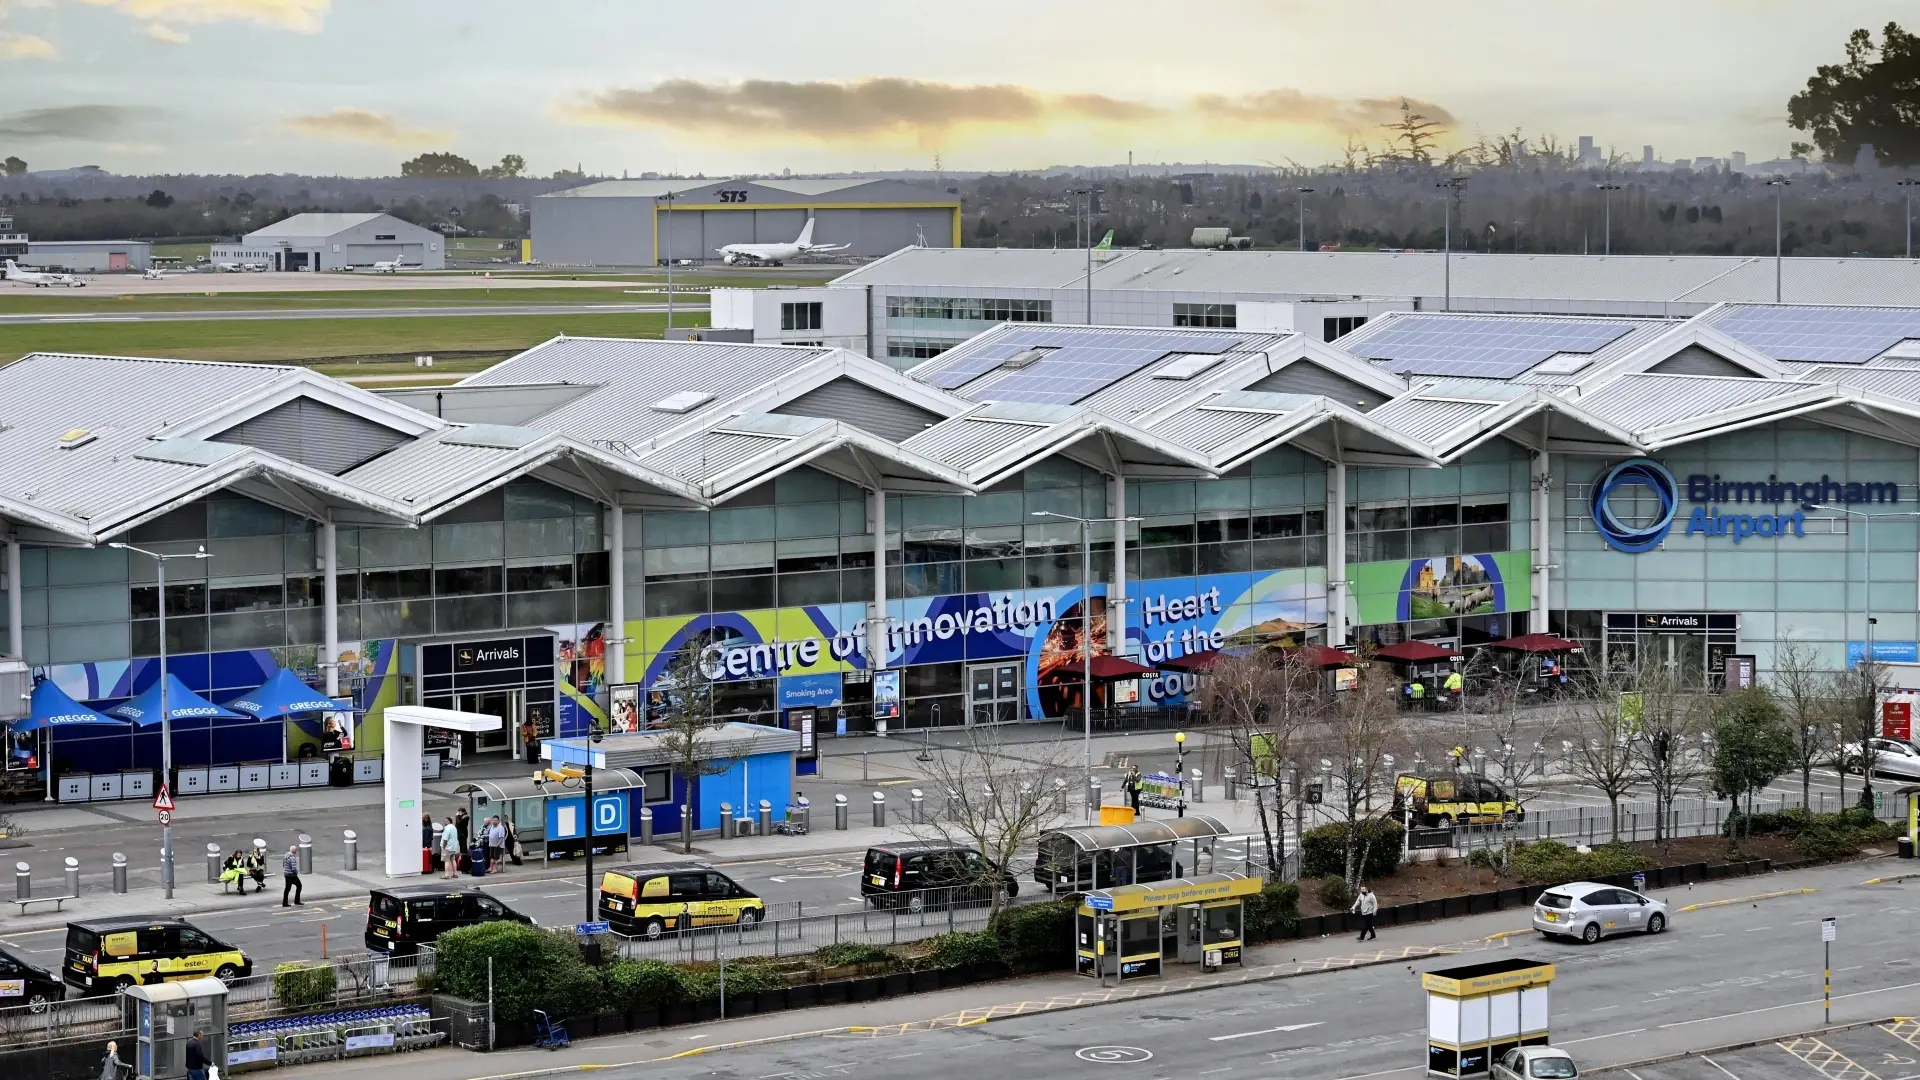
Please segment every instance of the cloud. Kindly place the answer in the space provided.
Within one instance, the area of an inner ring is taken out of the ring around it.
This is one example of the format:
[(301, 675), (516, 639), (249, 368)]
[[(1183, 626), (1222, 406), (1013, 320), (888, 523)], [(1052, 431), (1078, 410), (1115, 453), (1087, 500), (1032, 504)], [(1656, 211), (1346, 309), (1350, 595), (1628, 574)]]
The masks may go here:
[(283, 122), (282, 126), (294, 132), (331, 140), (386, 145), (408, 146), (444, 142), (447, 138), (448, 132), (408, 128), (393, 116), (351, 107), (339, 107), (327, 113), (293, 117)]
[(179, 45), (186, 45), (190, 40), (190, 35), (182, 31), (163, 23), (153, 22), (146, 25), (146, 35), (149, 39), (166, 44)]
[(59, 52), (53, 43), (43, 38), (31, 34), (0, 33), (0, 59), (13, 60), (52, 60), (58, 58)]
[(320, 30), (333, 0), (79, 0), (90, 5), (115, 9), (133, 17), (170, 28), (179, 24), (204, 24), (222, 22), (247, 22), (305, 33), (314, 33)]
[[(1366, 132), (1401, 119), (1402, 97), (1338, 98), (1312, 94), (1286, 87), (1252, 94), (1233, 96), (1200, 93), (1192, 100), (1195, 111), (1208, 121), (1243, 126), (1314, 126), (1342, 133)], [(1403, 100), (1415, 111), (1444, 126), (1455, 127), (1458, 121), (1448, 110), (1435, 103), (1408, 98)]]
[(1069, 121), (1132, 122), (1159, 114), (1154, 106), (1092, 94), (1052, 95), (1016, 85), (961, 85), (900, 78), (874, 78), (843, 82), (751, 80), (731, 84), (672, 78), (647, 89), (608, 89), (559, 108), (580, 122), (671, 129), (717, 136), (755, 136), (784, 133), (827, 142), (858, 141), (891, 135), (912, 135), (923, 141), (962, 126), (998, 126), (1034, 129)]
[(0, 136), (27, 140), (40, 139), (99, 140), (122, 131), (134, 122), (155, 112), (149, 109), (99, 104), (81, 105), (36, 109), (0, 115)]

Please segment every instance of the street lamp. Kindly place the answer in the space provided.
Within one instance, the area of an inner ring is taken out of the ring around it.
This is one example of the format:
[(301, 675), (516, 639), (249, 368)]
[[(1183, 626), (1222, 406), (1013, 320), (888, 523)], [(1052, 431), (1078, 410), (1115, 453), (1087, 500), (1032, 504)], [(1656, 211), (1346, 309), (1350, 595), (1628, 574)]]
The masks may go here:
[(1775, 231), (1776, 247), (1776, 303), (1782, 302), (1782, 263), (1783, 259), (1782, 242), (1782, 223), (1781, 200), (1784, 188), (1792, 183), (1787, 177), (1776, 177), (1765, 181), (1766, 185), (1774, 189), (1776, 204), (1776, 227)]
[(1610, 255), (1611, 226), (1611, 200), (1612, 192), (1622, 189), (1622, 185), (1610, 182), (1606, 182), (1595, 185), (1597, 189), (1603, 191), (1605, 195), (1605, 237), (1603, 251), (1605, 255)]
[(1175, 774), (1177, 782), (1177, 816), (1183, 818), (1186, 805), (1184, 759), (1186, 735), (1185, 731), (1177, 731), (1174, 736), (1176, 747), (1176, 765)]
[(1920, 178), (1909, 177), (1897, 181), (1897, 186), (1903, 188), (1905, 193), (1905, 257), (1910, 260), (1913, 258), (1913, 193), (1915, 187), (1920, 185)]
[(673, 326), (674, 307), (672, 233), (671, 223), (673, 202), (682, 196), (672, 191), (668, 191), (654, 198), (656, 209), (663, 201), (666, 205), (665, 221), (666, 225), (667, 296), (667, 309), (666, 330), (669, 337)]
[(1311, 187), (1301, 186), (1294, 189), (1297, 196), (1297, 218), (1299, 238), (1298, 242), (1299, 250), (1304, 252), (1306, 250), (1304, 238), (1304, 195), (1316, 191)]
[(1451, 211), (1463, 192), (1466, 181), (1466, 177), (1452, 177), (1447, 180), (1436, 183), (1436, 187), (1447, 190), (1447, 197), (1444, 213), (1444, 243), (1443, 266), (1445, 281), (1445, 297), (1444, 310), (1451, 311), (1450, 259), (1451, 251)]
[[(1033, 511), (1032, 516), (1075, 521), (1080, 525), (1082, 543), (1083, 591), (1081, 606), (1081, 643), (1083, 663), (1082, 680), (1083, 702), (1083, 762), (1090, 786), (1092, 781), (1091, 746), (1090, 740), (1092, 699), (1091, 661), (1093, 656), (1090, 628), (1092, 572), (1091, 567), (1091, 525), (1098, 523), (1110, 523), (1122, 525), (1115, 533), (1114, 553), (1120, 565), (1124, 565), (1125, 524), (1141, 521), (1139, 517), (1107, 518), (1088, 518), (1048, 511)], [(1124, 621), (1121, 638), (1124, 643)]]
[[(171, 782), (171, 729), (168, 696), (167, 647), (166, 623), (167, 619), (165, 569), (167, 561), (175, 559), (190, 559), (203, 560), (211, 557), (201, 545), (194, 553), (158, 553), (115, 541), (108, 547), (146, 556), (156, 563), (158, 610), (159, 670), (162, 753), (161, 782), (164, 790)], [(171, 815), (162, 826), (162, 882), (165, 899), (173, 899), (174, 866)]]
[[(1092, 237), (1091, 200), (1094, 195), (1101, 193), (1103, 189), (1091, 186), (1069, 189), (1070, 194), (1082, 197), (1082, 207), (1085, 218), (1084, 244), (1086, 264), (1085, 275), (1085, 325), (1093, 325), (1093, 318), (1091, 278), (1092, 268), (1092, 252), (1094, 244)], [(1080, 222), (1076, 217), (1076, 226)]]

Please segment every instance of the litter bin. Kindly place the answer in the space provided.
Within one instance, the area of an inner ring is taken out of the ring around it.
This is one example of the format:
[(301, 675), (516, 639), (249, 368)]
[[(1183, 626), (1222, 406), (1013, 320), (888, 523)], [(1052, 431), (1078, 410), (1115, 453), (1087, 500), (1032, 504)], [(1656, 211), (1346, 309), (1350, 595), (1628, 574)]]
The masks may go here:
[(354, 767), (352, 759), (344, 756), (336, 755), (329, 761), (329, 785), (336, 787), (351, 787), (353, 783), (353, 775)]
[(1916, 857), (1912, 838), (1905, 836), (1897, 838), (1897, 851), (1898, 857), (1910, 859)]

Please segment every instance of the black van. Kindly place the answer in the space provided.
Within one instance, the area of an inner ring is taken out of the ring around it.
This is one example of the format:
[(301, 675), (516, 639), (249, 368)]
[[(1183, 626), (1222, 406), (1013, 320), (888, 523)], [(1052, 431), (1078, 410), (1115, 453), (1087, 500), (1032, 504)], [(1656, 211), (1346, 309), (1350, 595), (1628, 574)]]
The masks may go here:
[(252, 975), (252, 962), (240, 949), (216, 939), (182, 919), (133, 916), (70, 922), (67, 929), (63, 982), (87, 994), (108, 994), (125, 987), (212, 976), (226, 982)]
[(64, 998), (65, 989), (59, 976), (30, 962), (11, 950), (0, 947), (0, 1010), (24, 1006), (34, 1014), (45, 1013), (50, 1002), (60, 1001)]
[(415, 953), (420, 945), (431, 943), (442, 933), (460, 927), (495, 921), (513, 921), (532, 926), (536, 921), (511, 909), (494, 897), (469, 886), (446, 884), (405, 886), (370, 890), (365, 942), (367, 949), (396, 956)]
[(972, 848), (934, 841), (879, 845), (867, 850), (860, 886), (862, 895), (869, 905), (877, 908), (904, 907), (913, 912), (955, 904), (971, 905), (991, 902), (996, 875), (1003, 895), (1011, 899), (1019, 888), (1012, 874), (994, 864)]

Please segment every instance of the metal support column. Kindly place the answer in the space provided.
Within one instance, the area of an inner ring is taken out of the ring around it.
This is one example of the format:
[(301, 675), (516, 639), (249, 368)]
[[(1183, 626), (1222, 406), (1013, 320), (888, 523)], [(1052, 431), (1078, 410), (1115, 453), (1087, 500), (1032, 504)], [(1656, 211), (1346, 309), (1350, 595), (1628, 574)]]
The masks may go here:
[(1541, 633), (1547, 630), (1550, 576), (1549, 522), (1551, 477), (1550, 472), (1550, 457), (1545, 448), (1547, 418), (1542, 416), (1541, 448), (1532, 454), (1532, 488), (1531, 521), (1534, 576), (1530, 632)]
[(624, 668), (626, 633), (624, 597), (624, 512), (618, 505), (607, 509), (607, 526), (605, 530), (609, 552), (608, 582), (609, 592), (608, 614), (609, 632), (604, 662), (607, 682), (611, 686), (626, 682)]
[(5, 567), (7, 604), (8, 654), (24, 660), (24, 645), (23, 591), (21, 575), (21, 544), (17, 537), (9, 537), (5, 547)]
[(874, 588), (872, 609), (868, 614), (868, 632), (867, 655), (869, 672), (877, 672), (887, 667), (887, 534), (885, 492), (877, 486), (871, 492), (871, 519), (874, 541)]
[(337, 553), (337, 529), (332, 521), (321, 523), (319, 532), (320, 556), (323, 581), (323, 653), (321, 664), (325, 679), (324, 686), (327, 696), (336, 697), (340, 692), (338, 669), (339, 647)]
[(1327, 560), (1327, 644), (1337, 647), (1346, 643), (1348, 634), (1347, 603), (1348, 597), (1346, 555), (1346, 465), (1335, 461), (1327, 466), (1327, 521), (1328, 537)]

